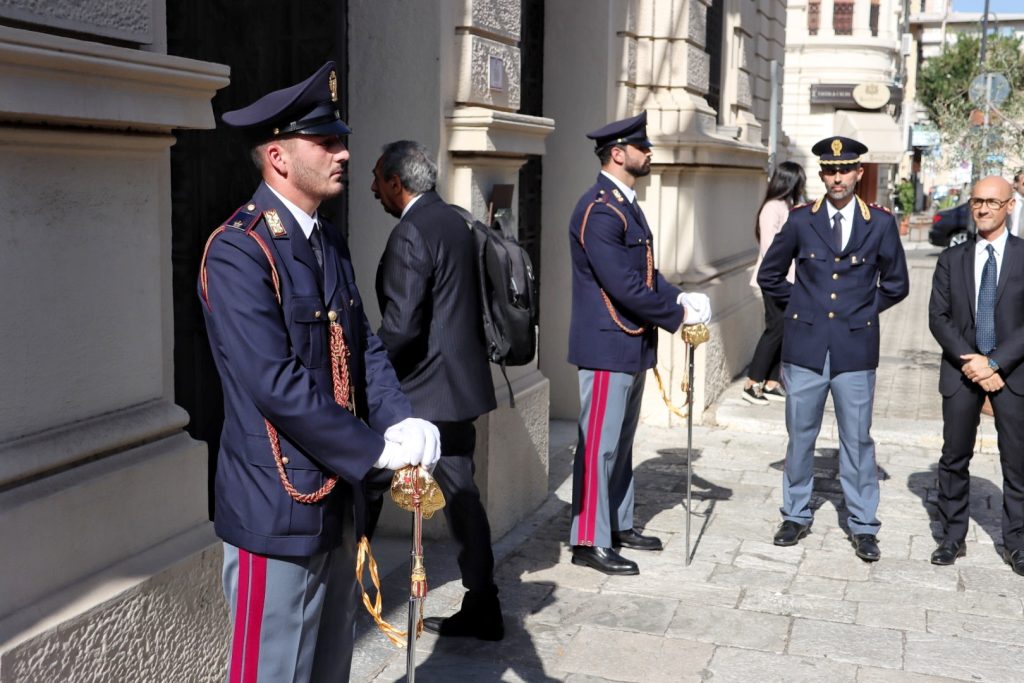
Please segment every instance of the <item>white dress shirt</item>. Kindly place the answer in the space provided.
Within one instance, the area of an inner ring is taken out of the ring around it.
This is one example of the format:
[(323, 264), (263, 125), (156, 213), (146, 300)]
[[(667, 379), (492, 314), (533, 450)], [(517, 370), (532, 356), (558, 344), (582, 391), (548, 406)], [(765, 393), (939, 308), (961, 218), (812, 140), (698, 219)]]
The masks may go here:
[(842, 219), (841, 223), (842, 229), (842, 248), (845, 249), (852, 233), (852, 226), (858, 202), (856, 196), (853, 196), (843, 209), (839, 210), (834, 207), (829, 199), (825, 202), (828, 215), (830, 229), (832, 227), (835, 214), (838, 213), (842, 215)]
[(308, 240), (314, 227), (318, 221), (317, 213), (316, 212), (311, 216), (283, 196), (268, 184), (267, 186), (291, 213), (302, 230)]
[(1014, 191), (1013, 196), (1015, 200), (1015, 205), (1013, 209), (1010, 213), (1010, 231), (1014, 236), (1021, 237), (1022, 220), (1024, 222), (1024, 196)]

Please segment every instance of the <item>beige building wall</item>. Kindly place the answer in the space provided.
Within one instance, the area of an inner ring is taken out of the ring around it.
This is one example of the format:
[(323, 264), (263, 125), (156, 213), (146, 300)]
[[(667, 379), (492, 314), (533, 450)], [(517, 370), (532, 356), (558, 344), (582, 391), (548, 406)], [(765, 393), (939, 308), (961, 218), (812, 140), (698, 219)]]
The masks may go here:
[[(518, 172), (530, 154), (545, 154), (545, 139), (554, 126), (552, 120), (519, 114), (521, 73), (519, 48), (521, 15), (520, 0), (442, 0), (426, 3), (382, 0), (349, 4), (349, 123), (355, 132), (350, 139), (350, 240), (360, 288), (373, 301), (375, 271), (395, 219), (386, 214), (370, 192), (371, 172), (383, 144), (398, 139), (417, 139), (436, 153), (439, 165), (439, 192), (447, 201), (464, 206), (483, 219), (494, 184), (518, 184)], [(498, 409), (477, 420), (476, 476), (495, 537), (500, 536), (541, 503), (547, 494), (548, 456), (548, 381), (536, 363), (508, 369), (517, 405), (510, 407), (505, 381), (497, 370), (493, 373)], [(385, 530), (406, 533), (409, 517), (388, 504), (382, 523)], [(492, 88), (491, 68), (503, 67), (502, 88)], [(374, 328), (380, 323), (376, 306), (367, 306)], [(427, 526), (427, 533), (437, 533), (444, 525), (440, 523)]]
[[(638, 185), (639, 199), (655, 235), (656, 264), (664, 275), (684, 289), (708, 292), (714, 312), (711, 341), (696, 352), (695, 417), (746, 367), (763, 326), (763, 312), (748, 283), (756, 251), (752, 225), (765, 185), (768, 152), (769, 61), (784, 59), (786, 9), (782, 0), (725, 1), (723, 18), (721, 100), (719, 112), (709, 107), (710, 61), (705, 40), (707, 4), (701, 0), (565, 1), (547, 4), (547, 26), (559, 28), (546, 34), (544, 110), (556, 123), (544, 162), (544, 205), (541, 368), (551, 381), (551, 415), (575, 420), (579, 407), (576, 369), (565, 361), (570, 312), (568, 222), (574, 205), (600, 170), (586, 131), (646, 109), (649, 115), (648, 133), (655, 146), (651, 175)], [(687, 371), (681, 339), (662, 332), (658, 365), (676, 406), (684, 403), (680, 384)], [(643, 406), (644, 418), (663, 423), (672, 420), (651, 377)]]
[[(74, 18), (51, 3), (5, 2), (0, 16), (27, 28), (0, 27), (0, 194), (6, 203), (0, 254), (0, 285), (5, 293), (0, 330), (0, 381), (5, 389), (0, 418), (0, 681), (186, 680), (190, 671), (209, 670), (222, 658), (226, 612), (219, 597), (217, 545), (206, 517), (206, 450), (182, 431), (189, 417), (173, 403), (171, 298), (170, 151), (173, 128), (212, 128), (211, 96), (229, 81), (226, 68), (165, 55), (163, 3), (134, 0), (112, 14), (102, 1), (80, 3)], [(32, 25), (73, 32), (85, 40), (34, 31)], [(93, 42), (88, 37), (112, 38), (135, 47), (116, 47)]]

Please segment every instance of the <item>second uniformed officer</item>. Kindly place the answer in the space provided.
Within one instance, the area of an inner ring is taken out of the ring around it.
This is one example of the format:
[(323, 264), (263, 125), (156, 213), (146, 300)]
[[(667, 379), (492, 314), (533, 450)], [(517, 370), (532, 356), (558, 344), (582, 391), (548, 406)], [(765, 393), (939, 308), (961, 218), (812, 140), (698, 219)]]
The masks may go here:
[[(839, 476), (848, 513), (848, 527), (857, 556), (868, 562), (880, 559), (877, 541), (879, 489), (874, 443), (870, 435), (876, 370), (879, 358), (879, 314), (907, 296), (909, 289), (907, 266), (895, 221), (888, 211), (865, 203), (854, 192), (863, 174), (860, 157), (868, 151), (865, 145), (849, 138), (833, 137), (817, 142), (811, 150), (820, 159), (820, 178), (825, 183), (828, 196), (794, 210), (764, 257), (757, 280), (765, 294), (785, 304), (782, 362), (786, 391), (786, 421), (789, 437), (783, 477), (783, 520), (773, 540), (777, 546), (795, 545), (809, 530), (812, 521), (813, 457), (827, 395), (832, 394), (839, 431)], [(795, 283), (789, 284), (785, 275), (795, 261)]]
[(646, 112), (588, 133), (602, 167), (596, 183), (580, 198), (570, 221), (570, 250), (572, 261), (572, 309), (568, 361), (578, 367), (581, 407), (578, 442), (575, 455), (571, 538), (572, 562), (610, 574), (638, 574), (638, 565), (615, 551), (613, 545), (642, 550), (661, 550), (661, 540), (643, 535), (633, 528), (634, 497), (632, 451), (646, 372), (656, 364), (658, 326), (673, 333), (683, 323), (708, 322), (711, 307), (705, 294), (683, 294), (653, 267), (653, 235), (636, 200), (635, 181), (650, 173), (651, 145), (646, 133)]

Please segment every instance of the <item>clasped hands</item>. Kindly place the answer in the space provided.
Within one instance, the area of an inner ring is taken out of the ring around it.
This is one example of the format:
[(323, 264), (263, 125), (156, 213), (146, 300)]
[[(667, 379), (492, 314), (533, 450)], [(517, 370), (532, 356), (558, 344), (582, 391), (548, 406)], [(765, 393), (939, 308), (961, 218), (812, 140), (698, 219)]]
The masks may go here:
[(987, 392), (995, 392), (1001, 390), (1005, 384), (1002, 376), (988, 365), (988, 357), (981, 354), (972, 353), (961, 355), (960, 359), (964, 362), (961, 369), (964, 375)]
[(684, 314), (683, 325), (692, 325), (706, 323), (710, 321), (711, 317), (711, 309), (710, 300), (708, 296), (702, 293), (693, 293), (681, 292), (677, 298), (677, 303), (684, 307)]
[(398, 470), (408, 466), (421, 465), (429, 470), (433, 469), (440, 456), (440, 438), (438, 429), (434, 424), (422, 419), (410, 417), (390, 427), (384, 432), (385, 446), (374, 467), (383, 469)]

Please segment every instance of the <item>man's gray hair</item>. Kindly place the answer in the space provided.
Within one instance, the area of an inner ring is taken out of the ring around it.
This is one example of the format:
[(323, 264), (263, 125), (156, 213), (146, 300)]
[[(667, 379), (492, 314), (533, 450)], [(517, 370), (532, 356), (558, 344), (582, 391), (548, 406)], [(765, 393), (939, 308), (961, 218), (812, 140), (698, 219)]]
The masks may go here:
[(380, 165), (380, 173), (382, 178), (386, 179), (397, 176), (405, 189), (412, 193), (420, 194), (435, 189), (437, 177), (437, 165), (426, 147), (415, 141), (401, 140), (389, 143), (383, 147)]

